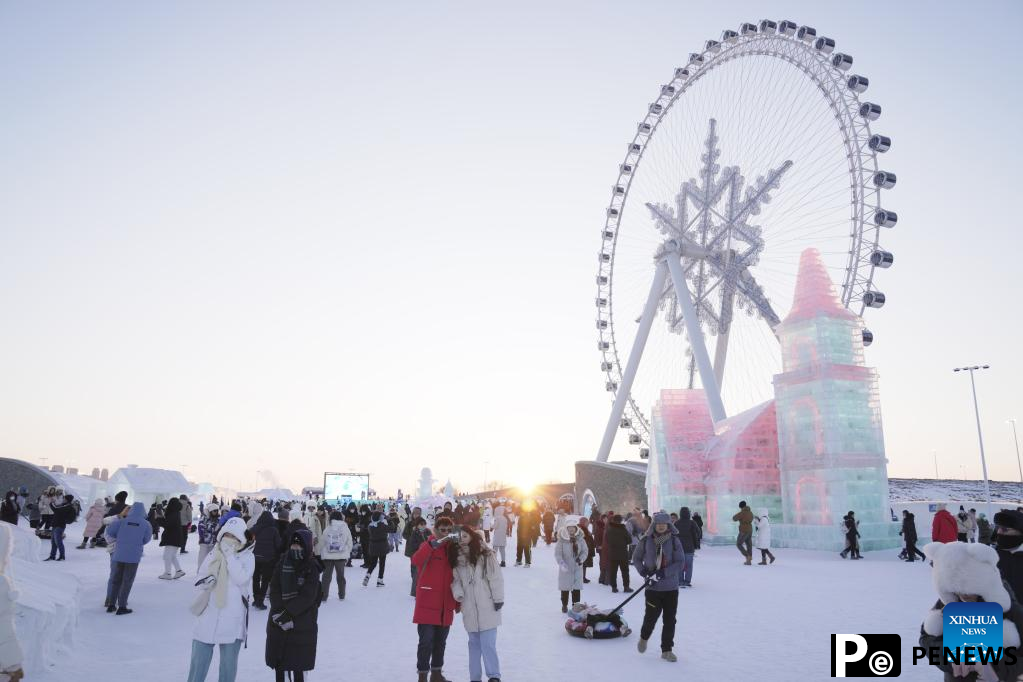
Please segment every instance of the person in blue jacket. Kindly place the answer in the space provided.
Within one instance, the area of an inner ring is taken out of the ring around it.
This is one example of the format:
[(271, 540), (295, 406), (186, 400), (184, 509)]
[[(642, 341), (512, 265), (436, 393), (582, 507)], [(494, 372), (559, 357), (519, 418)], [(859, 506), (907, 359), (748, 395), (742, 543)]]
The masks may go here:
[(669, 514), (663, 511), (655, 513), (648, 530), (639, 538), (633, 556), (633, 563), (640, 575), (647, 580), (646, 609), (638, 643), (638, 652), (644, 653), (658, 619), (662, 620), (661, 648), (663, 660), (676, 663), (677, 658), (673, 651), (674, 638), (681, 572), (685, 561), (685, 553), (677, 531), (671, 523)]
[(107, 612), (122, 615), (133, 613), (131, 609), (127, 608), (127, 602), (143, 553), (143, 546), (152, 540), (152, 528), (146, 517), (145, 505), (140, 502), (134, 502), (126, 518), (117, 518), (107, 527), (106, 536), (116, 542), (113, 554), (112, 594), (116, 596), (116, 610), (114, 604), (108, 605)]

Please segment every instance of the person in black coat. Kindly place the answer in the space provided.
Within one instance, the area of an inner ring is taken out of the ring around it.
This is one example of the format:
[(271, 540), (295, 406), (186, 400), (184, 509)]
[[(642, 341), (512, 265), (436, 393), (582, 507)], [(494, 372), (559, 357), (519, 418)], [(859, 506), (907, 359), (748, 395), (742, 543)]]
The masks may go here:
[(618, 593), (617, 580), (617, 572), (621, 572), (624, 591), (629, 592), (633, 591), (630, 587), (630, 561), (629, 548), (631, 537), (624, 524), (622, 516), (616, 514), (610, 521), (605, 531), (605, 538), (608, 548), (608, 568), (606, 577), (609, 581), (613, 592)]
[(181, 568), (177, 558), (178, 551), (185, 546), (187, 538), (184, 531), (184, 527), (181, 523), (181, 514), (182, 506), (179, 498), (169, 498), (161, 524), (163, 530), (159, 545), (164, 548), (163, 553), (165, 572), (159, 578), (164, 579), (172, 579), (180, 577), (185, 574)]
[(9, 490), (0, 506), (0, 520), (12, 524), (17, 525), (21, 508), (17, 500), (17, 493), (13, 490)]
[(377, 583), (378, 587), (384, 586), (383, 580), (387, 556), (390, 550), (388, 537), (389, 527), (387, 520), (380, 511), (374, 511), (368, 525), (368, 533), (369, 537), (368, 546), (369, 556), (367, 562), (367, 572), (363, 580), (363, 586), (367, 586), (374, 569), (379, 566)]
[(587, 556), (583, 564), (583, 582), (588, 583), (592, 582), (586, 576), (586, 568), (593, 568), (593, 562), (596, 552), (596, 544), (594, 538), (589, 529), (589, 520), (584, 516), (580, 516), (578, 521), (580, 530), (583, 534), (587, 547)]
[(287, 551), (276, 565), (270, 583), (269, 595), (270, 609), (267, 627), (265, 654), (265, 664), (274, 670), (277, 682), (284, 682), (286, 673), (291, 671), (293, 682), (304, 682), (304, 672), (315, 668), (318, 628), (318, 609), (321, 601), (320, 570), (314, 558), (312, 533), (303, 527), (290, 536)]
[(264, 510), (251, 529), (254, 541), (253, 553), (255, 561), (255, 569), (253, 575), (253, 606), (257, 609), (261, 610), (265, 609), (265, 598), (276, 565), (280, 557), (283, 543), (275, 519), (270, 511)]
[(899, 534), (904, 537), (906, 558), (905, 561), (914, 562), (917, 555), (923, 560), (927, 560), (925, 556), (916, 546), (918, 539), (917, 530), (915, 524), (915, 518), (913, 514), (907, 510), (903, 510), (903, 515), (902, 528)]
[(368, 505), (362, 505), (359, 510), (358, 529), (358, 535), (363, 561), (361, 568), (366, 568), (368, 564), (369, 554), (369, 525), (372, 513)]
[(681, 587), (691, 587), (691, 581), (695, 556), (695, 551), (699, 546), (699, 542), (702, 535), (701, 528), (692, 520), (690, 509), (682, 506), (678, 515), (678, 520), (674, 523), (685, 557), (682, 573)]
[(1003, 510), (996, 513), (993, 518), (997, 532), (996, 539), (994, 546), (998, 555), (997, 567), (1002, 578), (1012, 589), (1017, 596), (1023, 594), (1023, 513), (1015, 510)]

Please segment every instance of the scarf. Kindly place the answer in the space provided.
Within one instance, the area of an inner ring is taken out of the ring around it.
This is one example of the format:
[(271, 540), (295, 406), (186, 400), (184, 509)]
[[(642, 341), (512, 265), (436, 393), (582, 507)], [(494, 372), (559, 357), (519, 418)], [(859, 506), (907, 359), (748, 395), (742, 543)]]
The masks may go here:
[(211, 551), (212, 556), (206, 565), (206, 575), (211, 575), (215, 577), (215, 585), (213, 589), (213, 596), (217, 609), (224, 609), (227, 603), (228, 575), (228, 569), (226, 557), (220, 544), (216, 544)]
[(670, 531), (662, 535), (653, 535), (652, 538), (655, 544), (656, 552), (656, 556), (655, 569), (660, 569), (665, 567), (666, 558), (664, 556), (664, 545), (672, 538), (672, 534)]
[(304, 560), (298, 561), (292, 556), (291, 550), (289, 550), (282, 565), (281, 572), (281, 596), (284, 601), (290, 600), (298, 596), (299, 589), (303, 586), (305, 579), (304, 571), (301, 570), (306, 566)]

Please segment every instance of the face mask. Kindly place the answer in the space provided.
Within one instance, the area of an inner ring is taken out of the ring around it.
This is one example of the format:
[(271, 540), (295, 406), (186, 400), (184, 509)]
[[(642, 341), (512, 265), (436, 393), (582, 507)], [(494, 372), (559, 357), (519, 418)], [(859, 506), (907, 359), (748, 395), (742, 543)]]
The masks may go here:
[(299, 549), (290, 549), (289, 554), (290, 558), (294, 561), (299, 561), (303, 559), (304, 554), (303, 550)]
[(233, 536), (229, 535), (225, 535), (221, 540), (221, 545), (224, 550), (236, 552), (241, 546), (241, 542)]
[(1006, 550), (1012, 550), (1018, 548), (1023, 542), (1023, 535), (997, 535), (997, 545), (999, 549)]

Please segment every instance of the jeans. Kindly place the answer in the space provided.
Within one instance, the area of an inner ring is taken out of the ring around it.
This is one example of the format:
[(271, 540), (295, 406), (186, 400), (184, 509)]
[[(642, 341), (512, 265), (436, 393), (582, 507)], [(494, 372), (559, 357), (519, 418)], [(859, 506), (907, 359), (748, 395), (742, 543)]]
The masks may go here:
[[(116, 599), (116, 605), (120, 608), (125, 608), (136, 576), (139, 564), (137, 563), (115, 562), (111, 579), (112, 584), (110, 590)], [(110, 604), (114, 603), (112, 598)]]
[(65, 556), (64, 538), (65, 526), (55, 526), (52, 528), (51, 543), (51, 548), (49, 558), (53, 559), (57, 558), (59, 551), (59, 558), (64, 560)]
[(264, 604), (266, 596), (275, 566), (275, 561), (269, 561), (257, 560), (255, 563), (255, 569), (253, 575), (253, 591), (254, 603), (260, 605)]
[(417, 627), (419, 637), (417, 653), (417, 670), (421, 672), (427, 672), (433, 669), (439, 670), (443, 667), (446, 642), (451, 626), (425, 625), (420, 623)]
[(736, 546), (744, 556), (752, 556), (752, 544), (751, 540), (752, 536), (752, 532), (739, 532), (737, 536)]
[(483, 678), (481, 667), (481, 659), (486, 672), (486, 678), (500, 678), (500, 668), (496, 645), (497, 639), (497, 627), (479, 632), (468, 632), (468, 639), (470, 680), (480, 682)]
[(165, 573), (172, 576), (175, 575), (175, 571), (181, 571), (181, 568), (177, 558), (180, 548), (172, 545), (168, 545), (163, 548), (163, 558), (165, 569)]
[(646, 608), (640, 636), (643, 640), (649, 640), (659, 617), (662, 619), (662, 625), (661, 648), (662, 652), (672, 650), (676, 623), (676, 617), (678, 602), (678, 590), (658, 591), (646, 590)]
[[(204, 682), (212, 660), (214, 645), (193, 640), (190, 667), (187, 682)], [(218, 682), (234, 682), (237, 674), (237, 663), (242, 641), (238, 639), (231, 643), (219, 645), (220, 651), (220, 656)]]
[(401, 534), (397, 532), (393, 532), (388, 534), (389, 545), (392, 549), (392, 551), (397, 552), (400, 550)]
[(527, 565), (531, 564), (531, 548), (532, 550), (531, 540), (527, 538), (519, 538), (516, 547), (516, 563), (522, 563), (523, 553), (525, 556), (525, 562)]
[(494, 546), (494, 550), (498, 551), (500, 555), (500, 560), (502, 564), (506, 562), (506, 548), (505, 544), (500, 546)]
[(694, 562), (694, 553), (686, 552), (684, 554), (684, 562), (682, 570), (682, 585), (690, 585), (692, 578)]
[(330, 584), (332, 572), (336, 572), (336, 579), (339, 597), (344, 600), (346, 592), (346, 580), (344, 574), (347, 559), (334, 560), (326, 559), (323, 560), (324, 568), (321, 578), (321, 595), (322, 601), (326, 601), (329, 595), (330, 589)]
[(415, 565), (410, 563), (411, 576), (412, 580), (410, 595), (414, 597), (416, 596), (416, 591), (418, 575), (417, 569)]

